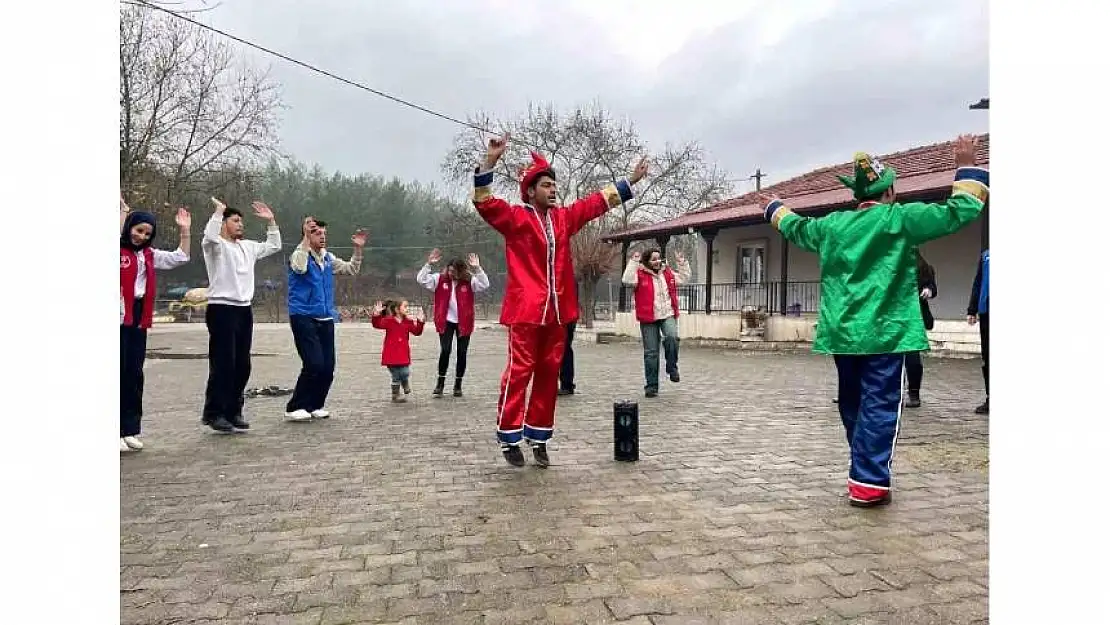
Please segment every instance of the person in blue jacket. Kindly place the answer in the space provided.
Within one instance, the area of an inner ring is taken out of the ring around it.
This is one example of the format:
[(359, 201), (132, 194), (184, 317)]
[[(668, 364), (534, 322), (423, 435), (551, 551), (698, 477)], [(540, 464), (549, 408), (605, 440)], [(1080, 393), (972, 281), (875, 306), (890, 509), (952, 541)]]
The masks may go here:
[(990, 259), (989, 248), (983, 250), (980, 256), (977, 272), (973, 282), (967, 313), (967, 320), (969, 325), (979, 325), (982, 361), (982, 372), (985, 386), (986, 398), (982, 404), (975, 409), (976, 414), (989, 414), (989, 293)]

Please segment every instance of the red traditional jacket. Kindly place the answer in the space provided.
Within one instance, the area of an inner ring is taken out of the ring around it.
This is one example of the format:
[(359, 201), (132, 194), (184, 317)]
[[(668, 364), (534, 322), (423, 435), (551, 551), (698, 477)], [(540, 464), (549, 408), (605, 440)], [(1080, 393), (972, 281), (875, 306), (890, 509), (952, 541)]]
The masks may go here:
[[(634, 289), (636, 319), (642, 323), (651, 323), (656, 321), (654, 307), (655, 293), (654, 273), (641, 268), (637, 268), (637, 283)], [(674, 311), (673, 317), (677, 319), (679, 315), (679, 309), (677, 295), (677, 284), (674, 273), (669, 267), (665, 267), (662, 272), (667, 285), (670, 300)]]
[[(133, 320), (135, 282), (138, 269), (136, 252), (121, 246), (120, 257), (120, 264), (121, 278), (120, 287), (124, 318), (121, 325), (132, 326)], [(152, 324), (156, 284), (153, 247), (146, 247), (139, 252), (144, 255), (145, 267), (145, 294), (139, 327), (143, 329), (149, 329)]]
[(424, 326), (424, 321), (416, 321), (407, 317), (399, 320), (393, 316), (383, 314), (371, 316), (371, 320), (373, 327), (384, 330), (385, 334), (382, 346), (382, 355), (381, 362), (382, 366), (406, 366), (411, 365), (411, 354), (409, 340), (410, 334), (418, 336), (422, 334)]
[(569, 205), (544, 211), (528, 205), (514, 205), (492, 195), (493, 172), (476, 172), (473, 202), (480, 216), (505, 238), (507, 281), (499, 323), (506, 325), (523, 323), (542, 325), (549, 316), (549, 309), (554, 308), (554, 319), (557, 324), (564, 325), (577, 321), (579, 315), (578, 300), (570, 242), (573, 235), (589, 222), (633, 197), (631, 185), (623, 179)]

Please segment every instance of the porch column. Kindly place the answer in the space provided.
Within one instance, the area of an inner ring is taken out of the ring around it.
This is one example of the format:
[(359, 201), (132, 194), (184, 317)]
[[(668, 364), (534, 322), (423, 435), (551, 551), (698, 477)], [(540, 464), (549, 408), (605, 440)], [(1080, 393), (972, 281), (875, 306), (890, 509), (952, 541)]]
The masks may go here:
[(718, 230), (704, 230), (699, 233), (705, 241), (706, 245), (705, 303), (704, 308), (705, 315), (711, 314), (711, 299), (713, 280), (713, 246), (714, 240), (718, 233)]
[(781, 242), (782, 247), (781, 254), (780, 281), (780, 314), (785, 316), (787, 312), (787, 303), (788, 299), (787, 292), (789, 251), (790, 243), (785, 237), (782, 237)]
[[(628, 256), (631, 240), (624, 240), (621, 244), (621, 264), (619, 272), (623, 273), (628, 261)], [(620, 283), (619, 289), (618, 308), (618, 312), (627, 312), (627, 296), (626, 289), (622, 281)]]

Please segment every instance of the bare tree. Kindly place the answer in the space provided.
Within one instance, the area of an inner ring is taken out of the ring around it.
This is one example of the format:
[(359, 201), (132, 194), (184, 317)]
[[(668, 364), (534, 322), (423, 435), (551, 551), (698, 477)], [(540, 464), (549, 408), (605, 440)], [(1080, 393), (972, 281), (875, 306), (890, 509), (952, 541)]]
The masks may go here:
[(278, 88), (267, 73), (238, 62), (230, 46), (203, 29), (156, 10), (131, 5), (123, 7), (120, 20), (120, 178), (122, 188), (136, 193), (147, 202), (176, 202), (190, 191), (208, 191), (213, 174), (247, 170), (276, 153), (278, 117), (281, 102)]
[[(495, 120), (487, 114), (478, 113), (468, 120), (473, 126), (500, 133), (511, 132), (509, 149), (495, 173), (495, 186), (510, 198), (518, 197), (518, 167), (530, 162), (529, 149), (543, 153), (556, 172), (561, 202), (565, 203), (581, 198), (609, 183), (629, 174), (634, 163), (647, 152), (632, 122), (615, 118), (597, 102), (562, 113), (550, 105), (540, 106), (530, 104), (526, 112), (515, 120)], [(727, 197), (732, 190), (727, 173), (708, 163), (703, 149), (696, 141), (678, 145), (666, 145), (661, 153), (651, 156), (653, 165), (636, 198), (584, 228), (573, 240), (572, 252), (581, 289), (581, 324), (592, 328), (596, 284), (601, 278), (618, 269), (619, 248), (600, 241), (607, 231), (625, 229), (635, 224), (658, 222), (713, 203)], [(487, 133), (473, 128), (459, 132), (441, 167), (447, 179), (459, 183), (468, 181), (486, 148)]]

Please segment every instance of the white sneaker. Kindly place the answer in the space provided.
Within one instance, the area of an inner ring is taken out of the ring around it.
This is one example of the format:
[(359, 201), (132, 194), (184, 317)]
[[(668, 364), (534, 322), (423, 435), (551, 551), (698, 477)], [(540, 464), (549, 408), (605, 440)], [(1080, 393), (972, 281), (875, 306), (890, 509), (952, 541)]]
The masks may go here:
[(303, 421), (311, 420), (312, 416), (309, 412), (303, 409), (300, 409), (295, 411), (285, 413), (287, 420), (296, 422)]
[(127, 445), (123, 438), (121, 438), (120, 441), (120, 452), (130, 452), (131, 448)]
[(326, 419), (330, 417), (330, 413), (328, 410), (321, 408), (311, 412), (311, 417), (319, 419)]
[(134, 436), (127, 436), (122, 439), (122, 442), (128, 447), (133, 450), (139, 451), (143, 449), (144, 445), (139, 439)]

